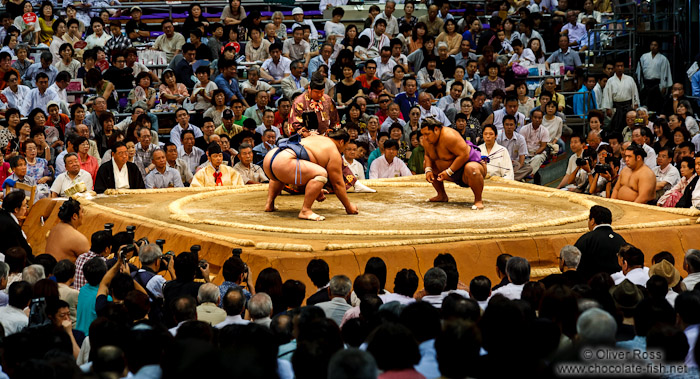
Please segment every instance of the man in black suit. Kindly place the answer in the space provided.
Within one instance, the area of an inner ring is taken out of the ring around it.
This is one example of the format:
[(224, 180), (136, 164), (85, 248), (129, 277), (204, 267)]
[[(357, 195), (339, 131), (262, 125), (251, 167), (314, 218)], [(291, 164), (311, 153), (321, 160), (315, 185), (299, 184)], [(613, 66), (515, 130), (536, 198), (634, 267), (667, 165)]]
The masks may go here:
[(94, 188), (96, 193), (104, 193), (106, 189), (145, 189), (145, 185), (142, 177), (137, 165), (128, 161), (128, 155), (126, 145), (122, 142), (118, 142), (112, 149), (112, 159), (108, 162), (102, 164), (98, 170)]
[(312, 259), (307, 266), (307, 274), (313, 283), (319, 290), (308, 298), (306, 304), (309, 305), (313, 305), (331, 300), (328, 291), (328, 287), (330, 282), (329, 267), (327, 263), (322, 259)]
[(611, 274), (621, 270), (618, 261), (617, 254), (621, 246), (625, 245), (626, 242), (623, 237), (613, 231), (611, 225), (612, 219), (612, 215), (609, 209), (596, 205), (591, 208), (589, 217), (588, 226), (590, 231), (579, 238), (575, 245), (581, 252), (581, 258), (577, 271), (587, 280), (598, 272), (606, 272)]
[(0, 252), (5, 253), (12, 247), (21, 247), (26, 251), (28, 259), (31, 261), (33, 256), (31, 247), (28, 243), (25, 235), (22, 230), (18, 220), (26, 215), (28, 206), (28, 199), (23, 191), (14, 191), (7, 194), (4, 199), (0, 213), (0, 241)]

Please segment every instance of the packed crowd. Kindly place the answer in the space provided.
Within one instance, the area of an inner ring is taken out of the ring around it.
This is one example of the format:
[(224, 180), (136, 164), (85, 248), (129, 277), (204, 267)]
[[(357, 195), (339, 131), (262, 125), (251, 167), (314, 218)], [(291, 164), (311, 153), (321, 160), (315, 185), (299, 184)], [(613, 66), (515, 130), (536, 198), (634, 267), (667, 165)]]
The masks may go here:
[[(93, 234), (90, 241), (75, 230), (83, 222), (80, 203), (70, 198), (59, 209), (60, 222), (49, 235), (61, 234), (50, 242), (51, 252), (34, 255), (19, 231), (2, 230), (17, 239), (3, 242), (4, 262), (0, 262), (0, 332), (3, 349), (0, 378), (181, 378), (222, 376), (254, 378), (381, 378), (554, 377), (580, 366), (589, 373), (594, 362), (584, 354), (594, 348), (601, 363), (608, 354), (629, 354), (616, 364), (647, 368), (652, 376), (672, 378), (698, 378), (696, 343), (700, 326), (700, 250), (685, 251), (681, 273), (671, 252), (643, 252), (614, 231), (610, 209), (595, 205), (590, 211), (587, 233), (557, 253), (560, 272), (535, 279), (528, 259), (505, 253), (493, 258), (496, 282), (481, 274), (467, 279), (457, 269), (465, 266), (449, 253), (439, 253), (422, 277), (411, 268), (389, 267), (381, 257), (368, 258), (361, 273), (352, 279), (319, 257), (308, 261), (307, 278), (287, 277), (271, 266), (254, 274), (242, 259), (238, 248), (220, 267), (218, 285), (212, 283), (209, 262), (199, 258), (199, 245), (175, 256), (164, 240), (135, 239), (138, 230), (113, 231), (111, 223)], [(15, 191), (7, 195), (0, 217), (21, 217), (27, 208), (23, 192)], [(56, 248), (85, 252), (62, 259)], [(653, 254), (650, 266), (645, 266), (645, 254)], [(314, 283), (309, 290), (300, 279)]]
[[(537, 172), (550, 161), (569, 158), (560, 189), (668, 207), (699, 207), (700, 134), (691, 99), (655, 40), (636, 63), (635, 77), (625, 74), (629, 57), (618, 57), (598, 67), (588, 67), (585, 52), (594, 53), (613, 32), (595, 32), (612, 15), (611, 1), (519, 0), (489, 2), (485, 17), (470, 8), (458, 16), (447, 1), (427, 5), (427, 15), (414, 17), (416, 3), (405, 2), (401, 18), (394, 17), (395, 1), (371, 6), (364, 25), (345, 25), (342, 0), (321, 1), (320, 10), (333, 9), (322, 30), (295, 7), (291, 26), (278, 11), (266, 23), (258, 10), (246, 11), (239, 0), (232, 0), (216, 23), (208, 21), (196, 3), (182, 26), (165, 19), (154, 42), (140, 7), (131, 7), (125, 28), (112, 7), (117, 1), (65, 5), (9, 0), (0, 16), (0, 111), (5, 119), (0, 131), (0, 182), (3, 188), (0, 216), (0, 323), (4, 332), (0, 378), (98, 377), (179, 378), (222, 374), (245, 377), (414, 378), (558, 375), (563, 363), (584, 363), (579, 352), (590, 346), (662, 352), (660, 376), (698, 377), (695, 348), (700, 322), (700, 294), (693, 289), (700, 278), (700, 251), (687, 250), (680, 273), (672, 253), (642, 252), (613, 231), (609, 209), (593, 207), (587, 234), (558, 254), (562, 273), (531, 281), (529, 261), (503, 253), (495, 263), (500, 284), (483, 275), (460, 280), (457, 261), (448, 253), (440, 254), (421, 279), (412, 269), (387, 268), (381, 258), (372, 258), (354, 280), (320, 258), (311, 261), (306, 272), (317, 290), (310, 298), (300, 278), (285, 278), (273, 267), (253, 274), (236, 252), (222, 265), (218, 287), (197, 249), (174, 256), (160, 241), (135, 240), (133, 230), (113, 233), (110, 226), (88, 238), (78, 231), (83, 217), (78, 201), (64, 201), (43, 253), (32, 250), (20, 225), (33, 199), (70, 196), (92, 190), (248, 185), (269, 181), (260, 163), (268, 152), (297, 133), (343, 128), (350, 136), (342, 158), (356, 179), (394, 177), (425, 173), (421, 128), (426, 119), (457, 130), (471, 148), (479, 150), (491, 176), (538, 182)], [(168, 68), (147, 67), (139, 57), (147, 52), (164, 55)], [(700, 71), (692, 76), (692, 95), (700, 95)], [(69, 86), (78, 84), (87, 94), (68, 95)], [(533, 68), (550, 71), (550, 76), (528, 75)], [(644, 254), (654, 254), (651, 267), (644, 267)]]
[[(636, 63), (635, 77), (625, 74), (629, 58), (620, 56), (594, 68), (585, 63), (615, 32), (599, 32), (613, 17), (610, 1), (493, 2), (494, 13), (479, 18), (471, 6), (459, 17), (446, 1), (427, 5), (427, 14), (416, 18), (414, 2), (403, 4), (403, 17), (395, 17), (396, 2), (370, 6), (365, 25), (343, 24), (343, 2), (320, 2), (320, 10), (331, 9), (332, 19), (323, 23), (323, 31), (297, 7), (291, 12), (295, 23), (287, 25), (281, 12), (275, 12), (266, 24), (258, 10), (245, 11), (239, 0), (234, 0), (223, 10), (219, 22), (208, 22), (198, 4), (192, 5), (181, 28), (166, 18), (154, 42), (139, 6), (131, 7), (124, 29), (114, 10), (71, 6), (59, 11), (54, 3), (9, 2), (1, 17), (0, 108), (6, 120), (0, 131), (0, 146), (5, 146), (0, 177), (4, 191), (18, 183), (36, 187), (34, 200), (85, 191), (252, 184), (269, 180), (261, 166), (264, 155), (303, 127), (310, 128), (303, 114), (317, 113), (320, 131), (339, 128), (347, 129), (351, 140), (344, 149), (344, 162), (358, 179), (406, 176), (425, 172), (420, 124), (429, 116), (458, 131), (471, 147), (480, 150), (490, 176), (540, 183), (539, 169), (569, 155), (568, 167), (559, 187), (567, 190), (663, 206), (700, 206), (694, 155), (700, 147), (700, 129), (682, 81), (674, 81), (669, 60), (659, 51), (663, 45), (655, 39)], [(140, 56), (153, 51), (167, 58), (167, 68), (148, 69)], [(314, 73), (324, 93), (320, 99), (310, 97)], [(85, 89), (87, 94), (67, 95), (70, 84)], [(693, 94), (700, 94), (699, 73), (692, 76)], [(27, 58), (31, 51), (39, 62)]]

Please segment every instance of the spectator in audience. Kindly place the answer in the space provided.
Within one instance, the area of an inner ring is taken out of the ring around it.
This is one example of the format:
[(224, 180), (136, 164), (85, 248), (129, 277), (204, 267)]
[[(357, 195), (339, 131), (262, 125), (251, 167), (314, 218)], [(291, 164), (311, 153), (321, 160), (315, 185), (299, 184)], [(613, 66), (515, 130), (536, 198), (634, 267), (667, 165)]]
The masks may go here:
[(318, 288), (317, 292), (309, 297), (306, 302), (307, 305), (314, 305), (323, 302), (330, 301), (330, 297), (328, 289), (330, 284), (329, 267), (327, 263), (322, 259), (318, 258), (316, 259), (312, 259), (307, 265), (307, 275), (314, 285)]
[(411, 176), (412, 174), (406, 165), (402, 160), (397, 158), (399, 151), (398, 141), (387, 139), (383, 145), (383, 154), (378, 158), (372, 161), (369, 172), (369, 179), (386, 178), (404, 176)]
[(21, 227), (19, 220), (25, 218), (28, 207), (27, 203), (28, 199), (23, 191), (15, 191), (5, 195), (2, 204), (2, 210), (0, 210), (0, 233), (4, 237), (0, 239), (0, 252), (6, 254), (13, 248), (20, 248), (24, 250), (29, 257), (32, 257), (32, 249), (27, 241), (26, 236)]
[(216, 325), (222, 322), (226, 319), (226, 311), (218, 307), (221, 297), (219, 289), (215, 284), (209, 283), (204, 283), (199, 289), (197, 299), (199, 303), (197, 307), (197, 320), (206, 322), (212, 325)]
[(196, 172), (191, 184), (194, 187), (223, 186), (239, 186), (244, 184), (241, 176), (237, 171), (230, 167), (222, 164), (223, 158), (221, 147), (216, 143), (212, 143), (208, 146), (206, 154), (209, 162), (203, 168)]
[(543, 113), (536, 109), (531, 116), (531, 122), (520, 129), (520, 134), (525, 138), (528, 150), (526, 161), (531, 167), (533, 176), (539, 171), (540, 167), (545, 161), (548, 155), (548, 144), (551, 139), (548, 130), (542, 126)]
[(164, 19), (161, 23), (163, 34), (158, 37), (151, 48), (155, 50), (159, 50), (166, 53), (166, 58), (168, 62), (172, 61), (173, 57), (181, 52), (182, 46), (186, 43), (184, 36), (180, 33), (175, 31), (173, 21), (169, 19)]
[(28, 307), (33, 296), (32, 286), (23, 280), (10, 284), (8, 293), (9, 295), (8, 305), (0, 308), (0, 323), (2, 326), (6, 337), (19, 332), (23, 329), (28, 326), (29, 319), (23, 310)]
[(425, 288), (425, 295), (420, 298), (421, 301), (426, 302), (437, 308), (442, 307), (443, 294), (447, 281), (447, 276), (444, 270), (438, 267), (433, 267), (426, 272), (423, 279)]
[(303, 61), (295, 60), (290, 63), (290, 69), (291, 75), (285, 76), (281, 81), (282, 91), (285, 98), (293, 99), (298, 94), (302, 93), (309, 83), (307, 79), (301, 76), (304, 70)]
[(695, 291), (685, 291), (676, 298), (675, 305), (675, 309), (677, 313), (677, 326), (683, 329), (688, 341), (689, 348), (688, 353), (685, 359), (685, 365), (691, 367), (697, 367), (697, 363), (695, 357), (695, 348), (698, 337), (698, 330), (700, 327), (700, 298)]
[(38, 72), (35, 77), (36, 83), (36, 88), (31, 89), (27, 94), (27, 97), (23, 99), (20, 110), (20, 113), (24, 115), (29, 115), (29, 113), (35, 109), (46, 109), (49, 102), (56, 99), (59, 95), (53, 90), (48, 88), (49, 86), (49, 76), (42, 72)]
[(79, 202), (73, 199), (69, 199), (62, 204), (58, 213), (58, 217), (61, 221), (52, 228), (46, 240), (47, 245), (45, 252), (55, 257), (57, 260), (68, 259), (74, 262), (78, 256), (89, 251), (90, 247), (87, 239), (83, 234), (78, 231), (83, 222), (83, 211)]
[(112, 149), (112, 160), (101, 165), (98, 170), (95, 182), (95, 191), (98, 193), (104, 193), (106, 189), (144, 189), (145, 185), (139, 169), (134, 163), (128, 162), (128, 155), (126, 145), (122, 142), (117, 142)]
[(419, 100), (417, 94), (417, 90), (418, 86), (417, 81), (414, 77), (409, 76), (405, 77), (403, 82), (404, 92), (397, 94), (394, 101), (399, 105), (404, 120), (409, 119), (409, 115), (411, 108), (417, 105)]
[(128, 234), (125, 232), (116, 234), (113, 239), (111, 231), (102, 230), (92, 234), (91, 239), (91, 245), (90, 250), (80, 255), (75, 261), (75, 276), (71, 286), (75, 289), (80, 290), (87, 282), (83, 272), (83, 266), (91, 259), (95, 257), (102, 257), (104, 259), (114, 250), (115, 252), (119, 250), (121, 243), (124, 240), (128, 239)]
[(697, 283), (700, 282), (700, 250), (694, 249), (688, 249), (685, 254), (685, 257), (683, 263), (683, 269), (688, 272), (688, 276), (682, 281), (685, 286), (687, 290), (691, 291), (695, 288)]
[(506, 273), (509, 279), (509, 283), (493, 291), (493, 295), (499, 294), (504, 296), (509, 299), (514, 300), (520, 299), (523, 287), (530, 279), (530, 264), (525, 258), (517, 257), (511, 257), (506, 264)]
[(244, 319), (241, 315), (245, 309), (247, 301), (242, 289), (237, 287), (228, 289), (228, 290), (224, 296), (223, 301), (223, 308), (226, 312), (227, 315), (224, 321), (214, 326), (218, 329), (222, 329), (228, 325), (245, 325), (251, 322)]
[(53, 271), (54, 276), (58, 285), (60, 299), (66, 302), (69, 306), (69, 311), (73, 326), (76, 321), (76, 315), (79, 291), (71, 287), (74, 281), (74, 277), (76, 272), (76, 267), (74, 263), (67, 259), (58, 261)]
[(657, 166), (652, 169), (656, 177), (656, 185), (655, 187), (657, 199), (672, 187), (679, 183), (681, 179), (681, 175), (679, 170), (671, 164), (673, 160), (673, 154), (671, 148), (665, 146), (659, 150), (656, 159)]
[(238, 98), (247, 109), (248, 105), (243, 95), (240, 91), (237, 76), (237, 65), (235, 61), (231, 59), (219, 59), (218, 63), (219, 75), (215, 77), (214, 82), (218, 88), (224, 91), (226, 96), (226, 103), (233, 105), (232, 101)]
[(590, 231), (578, 239), (575, 245), (581, 252), (581, 259), (577, 270), (585, 278), (589, 278), (600, 272), (604, 272), (611, 274), (620, 271), (620, 266), (617, 259), (617, 254), (622, 246), (626, 244), (624, 238), (618, 234), (614, 232), (610, 224), (612, 223), (612, 214), (610, 210), (604, 207), (596, 205), (591, 208), (589, 217), (588, 226)]
[(570, 42), (570, 38), (565, 35), (561, 35), (558, 40), (559, 50), (555, 51), (545, 62), (546, 68), (549, 72), (551, 63), (559, 63), (564, 64), (564, 72), (566, 76), (573, 76), (573, 71), (582, 65), (578, 52), (573, 50), (568, 46), (574, 46), (579, 42)]
[[(269, 53), (270, 57), (263, 62), (261, 67), (260, 76), (264, 79), (268, 80), (270, 84), (279, 84), (285, 78), (291, 74), (290, 67), (292, 61), (287, 57), (282, 55), (283, 45), (276, 43), (269, 46)], [(286, 29), (285, 34), (286, 36)]]
[(348, 303), (352, 287), (352, 283), (348, 277), (344, 275), (338, 275), (331, 278), (328, 289), (329, 299), (328, 301), (316, 303), (315, 305), (321, 308), (327, 316), (325, 317), (332, 319), (337, 325), (341, 325), (341, 322), (346, 311), (352, 308)]
[(332, 357), (328, 366), (328, 378), (339, 379), (350, 379), (354, 378), (375, 379), (378, 377), (378, 371), (376, 361), (369, 352), (353, 348), (338, 350)]
[(248, 304), (248, 310), (251, 318), (251, 322), (269, 328), (273, 311), (273, 307), (272, 300), (269, 295), (263, 292), (261, 292), (252, 296)]
[(649, 279), (648, 268), (644, 268), (644, 255), (642, 251), (632, 245), (628, 244), (621, 247), (618, 253), (618, 262), (622, 269), (621, 271), (613, 274), (611, 276), (617, 286), (624, 280), (628, 280), (632, 283), (639, 286), (646, 287), (646, 284)]
[(524, 137), (515, 131), (516, 127), (515, 117), (505, 116), (503, 118), (503, 133), (497, 134), (497, 143), (506, 148), (507, 151), (511, 160), (514, 173), (514, 179), (519, 181), (531, 174), (531, 166), (525, 164), (525, 160), (527, 148), (527, 144)]
[(178, 150), (176, 145), (168, 141), (164, 146), (165, 155), (168, 168), (173, 168), (179, 173), (182, 183), (188, 185), (192, 181), (193, 175), (187, 163), (183, 158), (179, 158)]
[(369, 44), (367, 47), (367, 57), (371, 59), (378, 57), (383, 47), (390, 47), (390, 41), (391, 35), (385, 34), (387, 27), (387, 20), (382, 18), (376, 18), (372, 27), (365, 28), (360, 34), (358, 38), (367, 37), (369, 40)]
[[(244, 184), (257, 184), (269, 181), (261, 167), (253, 163), (253, 149), (249, 144), (245, 143), (239, 146), (239, 162), (234, 165), (233, 168), (241, 177)], [(272, 135), (271, 131), (269, 135)]]
[(90, 324), (97, 318), (95, 307), (96, 299), (98, 293), (99, 285), (107, 271), (106, 263), (102, 257), (95, 257), (87, 261), (83, 267), (83, 275), (88, 283), (80, 288), (80, 293), (78, 299), (76, 322), (75, 329), (83, 332), (86, 336), (89, 335)]
[[(388, 323), (377, 327), (368, 338), (367, 347), (367, 351), (373, 355), (377, 362), (378, 368), (383, 371), (382, 378), (400, 377), (410, 379), (425, 378), (413, 367), (420, 362), (421, 356), (417, 341), (411, 333), (409, 329), (400, 324)], [(436, 4), (431, 6), (431, 8), (437, 8)]]

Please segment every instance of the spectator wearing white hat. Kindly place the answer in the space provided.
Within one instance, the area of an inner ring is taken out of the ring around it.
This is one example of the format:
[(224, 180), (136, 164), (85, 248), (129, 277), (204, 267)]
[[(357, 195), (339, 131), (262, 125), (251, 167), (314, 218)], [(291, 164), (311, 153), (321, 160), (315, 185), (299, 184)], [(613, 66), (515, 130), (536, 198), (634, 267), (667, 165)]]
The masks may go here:
[(293, 17), (296, 22), (291, 26), (293, 31), (296, 27), (300, 27), (304, 24), (309, 25), (311, 29), (311, 33), (309, 37), (311, 39), (318, 39), (319, 37), (318, 32), (316, 28), (311, 20), (304, 20), (304, 13), (301, 7), (295, 7), (292, 12)]

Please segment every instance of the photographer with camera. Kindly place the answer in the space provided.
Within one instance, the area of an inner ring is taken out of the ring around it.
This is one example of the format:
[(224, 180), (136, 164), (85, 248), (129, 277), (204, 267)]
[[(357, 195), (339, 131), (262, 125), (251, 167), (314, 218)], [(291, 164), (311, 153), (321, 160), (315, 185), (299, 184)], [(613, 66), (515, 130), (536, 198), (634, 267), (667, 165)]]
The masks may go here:
[(233, 256), (226, 260), (222, 268), (222, 274), (224, 278), (224, 282), (219, 287), (221, 298), (218, 306), (223, 306), (223, 299), (230, 288), (241, 288), (247, 300), (250, 300), (255, 289), (247, 283), (252, 274), (249, 267), (240, 257), (241, 249), (233, 249)]
[[(566, 190), (579, 193), (587, 193), (589, 184), (589, 177), (593, 171), (596, 151), (592, 148), (581, 142), (581, 137), (577, 136), (572, 136), (570, 144), (574, 153), (569, 161), (569, 165), (567, 169), (567, 174), (559, 185)], [(581, 152), (576, 153), (576, 149)]]
[[(617, 170), (613, 169), (614, 164), (613, 151), (611, 145), (600, 145), (597, 152), (597, 162), (593, 168), (593, 172), (589, 176), (589, 193), (593, 195), (609, 198), (611, 194), (611, 184), (617, 177)], [(614, 166), (619, 166), (619, 162)]]
[(79, 256), (75, 261), (75, 276), (72, 285), (73, 289), (80, 290), (87, 282), (87, 281), (83, 273), (83, 267), (88, 261), (95, 257), (100, 257), (104, 260), (111, 252), (113, 248), (113, 239), (111, 231), (101, 230), (92, 234), (91, 239), (91, 246), (89, 250)]
[(133, 280), (144, 288), (151, 301), (151, 308), (149, 314), (149, 318), (154, 321), (158, 321), (162, 320), (163, 294), (163, 288), (166, 283), (166, 279), (157, 273), (161, 271), (167, 271), (172, 279), (176, 279), (176, 274), (174, 268), (174, 257), (172, 253), (164, 254), (158, 244), (146, 244), (141, 247), (138, 254), (141, 265), (141, 269), (131, 273)]
[[(131, 278), (128, 260), (128, 256), (136, 249), (132, 244), (121, 248), (118, 253), (119, 259), (106, 273), (100, 282), (96, 298), (95, 307), (97, 313), (102, 314), (105, 309), (111, 304), (122, 304), (128, 293), (133, 290), (137, 290), (141, 292), (146, 293), (145, 289)], [(112, 296), (112, 301), (108, 301), (108, 296)]]
[(196, 253), (190, 252), (182, 252), (174, 258), (174, 270), (177, 278), (169, 281), (163, 286), (164, 306), (164, 321), (168, 327), (174, 326), (172, 315), (167, 313), (171, 311), (173, 302), (177, 299), (184, 296), (189, 296), (194, 299), (197, 299), (199, 288), (203, 283), (195, 281), (196, 273), (199, 271), (205, 282), (209, 282), (210, 272), (208, 263), (199, 261)]

